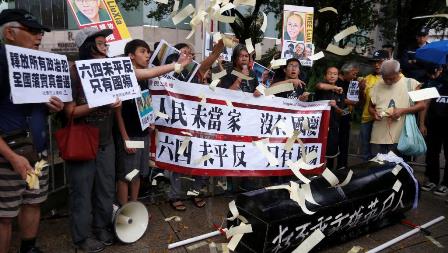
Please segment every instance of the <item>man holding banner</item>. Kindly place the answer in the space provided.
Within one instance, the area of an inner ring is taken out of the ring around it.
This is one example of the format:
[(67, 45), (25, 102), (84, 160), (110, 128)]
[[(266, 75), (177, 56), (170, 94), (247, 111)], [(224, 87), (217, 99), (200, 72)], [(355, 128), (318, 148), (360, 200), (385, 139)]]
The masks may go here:
[[(0, 119), (0, 134), (0, 200), (0, 253), (8, 252), (10, 243), (13, 218), (18, 216), (21, 240), (20, 252), (25, 253), (41, 252), (35, 245), (36, 238), (39, 226), (40, 214), (40, 204), (46, 200), (48, 187), (48, 166), (42, 167), (41, 176), (37, 187), (31, 190), (25, 182), (26, 177), (36, 171), (25, 156), (31, 153), (38, 153), (40, 159), (46, 157), (46, 120), (48, 109), (53, 112), (61, 111), (64, 105), (58, 97), (51, 97), (45, 107), (44, 103), (38, 104), (14, 104), (11, 100), (12, 92), (8, 73), (11, 68), (8, 64), (5, 50), (5, 46), (0, 46)], [(3, 10), (0, 16), (0, 38), (6, 44), (31, 49), (38, 49), (45, 31), (50, 32), (49, 28), (42, 25), (28, 11), (17, 9)], [(18, 153), (20, 149), (15, 150), (13, 146), (17, 138), (25, 139), (29, 138), (30, 131), (33, 135), (31, 151), (24, 153)], [(29, 57), (23, 54), (21, 60)]]

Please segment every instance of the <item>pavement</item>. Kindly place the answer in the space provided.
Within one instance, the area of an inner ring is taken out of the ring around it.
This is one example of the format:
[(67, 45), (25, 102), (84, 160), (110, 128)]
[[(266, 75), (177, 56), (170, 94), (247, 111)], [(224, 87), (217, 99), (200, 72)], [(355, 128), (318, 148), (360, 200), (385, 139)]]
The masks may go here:
[[(132, 244), (126, 244), (116, 243), (112, 246), (107, 247), (103, 252), (109, 253), (144, 253), (179, 252), (206, 253), (210, 252), (208, 245), (204, 243), (182, 247), (169, 251), (166, 246), (170, 243), (182, 240), (213, 231), (213, 224), (221, 225), (228, 211), (228, 203), (235, 198), (229, 194), (223, 194), (207, 198), (207, 205), (203, 208), (197, 208), (189, 201), (185, 201), (188, 210), (184, 212), (174, 211), (167, 202), (146, 203), (148, 209), (152, 216), (147, 231), (140, 240)], [(40, 248), (47, 253), (75, 252), (71, 242), (68, 218), (63, 215), (59, 217), (56, 215), (42, 221), (38, 242)], [(446, 248), (438, 248), (420, 233), (416, 234), (385, 250), (382, 252), (429, 252), (433, 253), (448, 252), (448, 222), (444, 220), (428, 229), (434, 238), (440, 242)], [(347, 252), (354, 246), (359, 246), (365, 249), (371, 249), (412, 229), (401, 224), (397, 224), (339, 245), (334, 245), (319, 252), (334, 253)], [(423, 224), (440, 216), (448, 214), (448, 205), (446, 201), (448, 197), (439, 197), (431, 193), (423, 192), (417, 209), (411, 210), (406, 213), (406, 218), (416, 224)], [(17, 252), (17, 247), (19, 243), (17, 231), (14, 230), (11, 252)], [(207, 243), (212, 242), (223, 243), (227, 241), (222, 235), (206, 240)], [(414, 167), (416, 176), (419, 180), (423, 180), (423, 167)], [(172, 221), (166, 222), (164, 219), (176, 215), (182, 218), (181, 222)], [(356, 158), (350, 157), (350, 164), (358, 162)], [(63, 207), (60, 212), (65, 212)]]

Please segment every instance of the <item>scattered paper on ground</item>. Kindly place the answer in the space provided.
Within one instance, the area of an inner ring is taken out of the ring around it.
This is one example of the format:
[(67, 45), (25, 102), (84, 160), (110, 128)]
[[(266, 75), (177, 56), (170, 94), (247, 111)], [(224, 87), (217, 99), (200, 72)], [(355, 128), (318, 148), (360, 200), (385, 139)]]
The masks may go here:
[(321, 240), (325, 238), (325, 235), (322, 233), (320, 229), (316, 229), (313, 233), (302, 242), (292, 253), (306, 253), (308, 252), (316, 246)]
[(164, 219), (164, 220), (168, 222), (169, 221), (173, 220), (177, 222), (179, 222), (183, 219), (181, 217), (177, 216), (170, 216), (172, 217), (168, 217)]
[(255, 60), (261, 60), (262, 56), (262, 48), (261, 43), (257, 43), (256, 45), (255, 43), (255, 52), (256, 56)]
[(354, 33), (358, 32), (358, 28), (355, 26), (350, 26), (334, 36), (334, 40), (337, 42), (338, 42), (342, 39)]
[(324, 7), (326, 8), (322, 8), (318, 10), (318, 11), (322, 13), (322, 12), (331, 11), (337, 14), (338, 14), (338, 11), (333, 7)]
[(360, 253), (365, 252), (365, 249), (359, 246), (354, 246), (346, 253)]
[(193, 191), (187, 191), (187, 196), (198, 196), (199, 194), (199, 192), (195, 190), (191, 190)]
[(431, 87), (433, 88), (429, 88), (421, 89), (417, 90), (408, 92), (409, 95), (412, 101), (415, 102), (430, 99), (434, 98), (438, 98), (441, 96), (435, 87)]
[(353, 47), (347, 46), (345, 48), (341, 48), (330, 43), (327, 47), (326, 50), (337, 55), (339, 55), (343, 56), (347, 55), (351, 53), (353, 49)]

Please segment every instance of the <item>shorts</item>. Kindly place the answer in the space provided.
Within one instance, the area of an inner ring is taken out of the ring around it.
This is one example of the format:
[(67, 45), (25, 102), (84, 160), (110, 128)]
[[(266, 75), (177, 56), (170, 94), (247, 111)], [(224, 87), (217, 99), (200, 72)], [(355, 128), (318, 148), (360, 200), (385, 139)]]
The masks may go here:
[(135, 169), (139, 170), (139, 175), (144, 175), (149, 173), (149, 136), (142, 137), (130, 137), (130, 140), (135, 141), (144, 141), (144, 148), (136, 149), (136, 153), (132, 154), (127, 153), (124, 147), (124, 142), (120, 140), (117, 145), (118, 149), (117, 156), (117, 165), (116, 176), (118, 180), (127, 181), (125, 178), (127, 174), (128, 174)]
[(21, 176), (11, 169), (11, 167), (0, 165), (0, 218), (12, 218), (18, 216), (21, 204), (38, 204), (42, 203), (47, 199), (49, 179), (49, 167), (47, 166), (42, 169), (42, 174), (39, 178), (40, 189), (36, 190), (28, 190), (26, 181), (21, 178)]

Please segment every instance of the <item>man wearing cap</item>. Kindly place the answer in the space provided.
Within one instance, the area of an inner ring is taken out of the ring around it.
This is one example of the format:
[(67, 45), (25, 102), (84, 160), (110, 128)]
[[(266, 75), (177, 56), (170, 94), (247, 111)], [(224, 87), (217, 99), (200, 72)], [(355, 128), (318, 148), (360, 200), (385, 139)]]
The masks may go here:
[(428, 44), (428, 40), (429, 28), (423, 27), (416, 33), (416, 42), (409, 47), (403, 54), (400, 60), (401, 65), (404, 73), (406, 77), (415, 79), (422, 82), (426, 72), (424, 64), (415, 58), (416, 50)]
[[(40, 203), (46, 200), (48, 187), (48, 167), (44, 167), (39, 181), (41, 189), (35, 190), (26, 189), (26, 180), (27, 171), (34, 170), (28, 159), (12, 150), (14, 139), (10, 140), (11, 134), (19, 132), (26, 136), (31, 132), (34, 149), (42, 159), (46, 157), (46, 122), (48, 111), (55, 112), (62, 110), (64, 105), (58, 97), (51, 97), (48, 103), (44, 104), (23, 105), (13, 104), (10, 98), (10, 89), (7, 58), (3, 44), (0, 49), (0, 168), (0, 253), (8, 252), (10, 244), (13, 218), (18, 216), (18, 221), (21, 240), (20, 253), (29, 253), (42, 252), (35, 245), (40, 219)], [(0, 12), (0, 40), (7, 44), (37, 50), (40, 45), (44, 31), (50, 31), (50, 29), (42, 25), (28, 12), (20, 9), (7, 9)], [(8, 143), (4, 142), (7, 138)]]
[(383, 61), (389, 59), (390, 55), (388, 51), (384, 50), (379, 50), (374, 52), (373, 56), (371, 59), (374, 70), (374, 73), (370, 74), (361, 80), (359, 84), (360, 88), (359, 99), (361, 104), (363, 108), (361, 122), (360, 134), (361, 144), (361, 154), (364, 161), (366, 161), (372, 158), (370, 140), (373, 122), (373, 120), (368, 110), (369, 106), (370, 96), (371, 91), (376, 84), (381, 78), (381, 72), (380, 74), (381, 65)]

